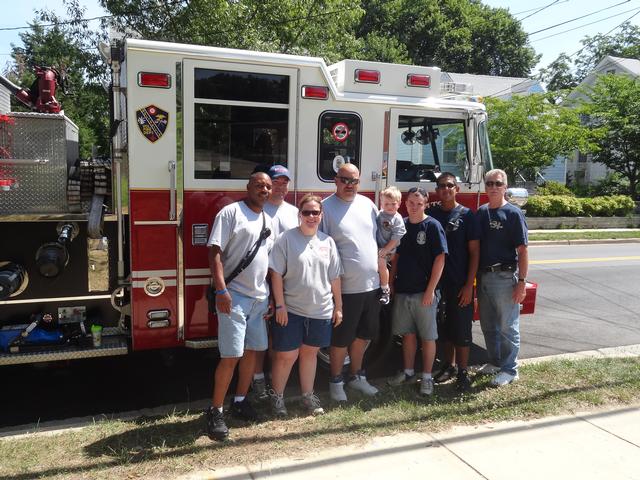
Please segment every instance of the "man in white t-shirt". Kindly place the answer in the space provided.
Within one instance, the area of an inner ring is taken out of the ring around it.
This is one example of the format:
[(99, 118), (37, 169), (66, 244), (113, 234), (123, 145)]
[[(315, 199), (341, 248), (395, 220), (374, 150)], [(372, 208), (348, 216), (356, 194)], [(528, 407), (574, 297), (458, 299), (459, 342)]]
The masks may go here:
[[(264, 210), (272, 219), (274, 238), (278, 238), (282, 232), (298, 227), (298, 209), (284, 200), (288, 193), (291, 176), (288, 170), (285, 166), (276, 164), (271, 167), (268, 172), (272, 182), (272, 192), (267, 202), (264, 206)], [(255, 396), (260, 399), (264, 399), (268, 398), (267, 385), (264, 370), (264, 360), (267, 352), (256, 352), (255, 371), (253, 376), (252, 389)]]
[(364, 353), (369, 342), (378, 335), (380, 307), (379, 300), (378, 249), (376, 238), (378, 210), (371, 200), (357, 192), (360, 181), (358, 168), (352, 164), (345, 164), (338, 171), (335, 178), (336, 193), (323, 200), (323, 218), (319, 229), (333, 238), (341, 258), (344, 272), (342, 278), (343, 322), (333, 330), (330, 352), (330, 394), (333, 401), (343, 402), (348, 399), (344, 390), (345, 382), (341, 373), (347, 353), (350, 355), (350, 376), (346, 383), (351, 388), (371, 397), (378, 392), (377, 388), (368, 383), (362, 365)]
[[(257, 415), (246, 396), (253, 376), (256, 352), (267, 350), (268, 344), (265, 317), (268, 311), (269, 297), (269, 288), (266, 278), (268, 270), (268, 258), (273, 242), (270, 217), (264, 213), (263, 208), (269, 197), (272, 188), (271, 179), (267, 174), (260, 172), (252, 174), (247, 185), (247, 197), (243, 200), (227, 205), (216, 216), (208, 243), (210, 249), (209, 258), (215, 292), (215, 303), (218, 320), (218, 343), (221, 358), (216, 369), (212, 405), (207, 411), (207, 432), (210, 438), (221, 441), (228, 437), (228, 429), (224, 421), (223, 403), (236, 366), (239, 365), (239, 375), (235, 395), (230, 408), (233, 417), (255, 422)], [(255, 251), (253, 258), (244, 269), (233, 278), (229, 278), (251, 251)]]

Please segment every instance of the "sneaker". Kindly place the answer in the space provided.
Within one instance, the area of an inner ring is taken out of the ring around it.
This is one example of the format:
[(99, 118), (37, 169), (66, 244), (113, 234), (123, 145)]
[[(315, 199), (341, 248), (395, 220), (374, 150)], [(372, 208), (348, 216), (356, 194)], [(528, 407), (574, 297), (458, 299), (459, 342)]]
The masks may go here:
[(500, 372), (500, 368), (492, 364), (488, 363), (487, 363), (477, 370), (476, 373), (479, 375), (493, 375), (499, 372)]
[(433, 394), (434, 390), (434, 382), (433, 378), (425, 379), (424, 377), (421, 382), (419, 391), (420, 395), (425, 396), (430, 396)]
[(272, 388), (268, 393), (271, 403), (271, 409), (273, 414), (278, 417), (284, 417), (288, 414), (284, 400), (283, 394), (277, 394)]
[(463, 393), (471, 391), (471, 382), (468, 376), (468, 373), (466, 369), (463, 369), (458, 372), (456, 379), (456, 388), (458, 392)]
[(491, 380), (489, 385), (496, 387), (504, 386), (517, 381), (519, 379), (519, 375), (517, 373), (514, 375), (501, 371), (494, 376)]
[(232, 417), (237, 419), (242, 420), (249, 422), (258, 422), (260, 419), (258, 414), (249, 401), (247, 397), (243, 401), (239, 402), (232, 402), (230, 410)]
[(312, 392), (307, 394), (302, 394), (302, 404), (308, 414), (316, 416), (317, 415), (323, 415), (325, 412), (321, 405), (319, 397)]
[(391, 377), (387, 380), (387, 384), (391, 386), (399, 386), (405, 384), (412, 384), (416, 383), (417, 379), (417, 375), (415, 373), (412, 375), (407, 375), (404, 371), (400, 371), (395, 375)]
[(266, 381), (265, 377), (260, 379), (253, 379), (251, 389), (253, 393), (255, 398), (261, 400), (269, 398), (269, 393), (267, 387)]
[(346, 384), (351, 388), (360, 392), (368, 396), (373, 396), (378, 393), (378, 389), (369, 383), (364, 375), (356, 375)]
[(379, 302), (384, 305), (388, 305), (390, 302), (390, 289), (382, 289), (382, 291), (381, 295), (379, 299)]
[(447, 364), (442, 367), (439, 371), (433, 378), (435, 383), (442, 383), (447, 381), (457, 376), (458, 371), (457, 366)]
[(223, 412), (219, 412), (218, 409), (212, 406), (207, 409), (205, 413), (206, 417), (206, 428), (207, 434), (211, 440), (222, 441), (226, 440), (229, 434), (229, 430), (224, 420), (224, 416)]
[(347, 396), (344, 390), (344, 384), (343, 380), (338, 382), (329, 382), (329, 390), (331, 399), (336, 402), (347, 402)]

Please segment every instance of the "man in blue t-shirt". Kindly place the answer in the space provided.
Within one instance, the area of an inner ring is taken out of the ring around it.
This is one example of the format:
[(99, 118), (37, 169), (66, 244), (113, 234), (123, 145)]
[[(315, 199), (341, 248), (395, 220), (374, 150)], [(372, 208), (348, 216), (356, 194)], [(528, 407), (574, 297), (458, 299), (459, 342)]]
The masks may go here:
[(402, 335), (402, 342), (404, 370), (390, 380), (389, 384), (396, 385), (415, 380), (414, 367), (418, 334), (421, 341), (423, 364), (423, 373), (420, 388), (420, 395), (432, 395), (434, 388), (431, 374), (435, 356), (437, 333), (436, 317), (439, 294), (437, 287), (444, 268), (447, 244), (443, 228), (438, 222), (424, 213), (428, 200), (428, 193), (423, 189), (414, 187), (409, 190), (405, 202), (408, 216), (405, 220), (406, 232), (392, 260), (390, 283), (394, 297), (392, 316), (392, 330), (394, 335)]
[(507, 175), (503, 170), (495, 169), (485, 174), (485, 185), (489, 203), (481, 206), (476, 215), (476, 220), (480, 235), (480, 261), (478, 273), (478, 297), (481, 327), (484, 335), (489, 361), (478, 373), (495, 374), (490, 383), (494, 386), (503, 386), (518, 380), (517, 359), (520, 346), (519, 318), (520, 304), (526, 296), (526, 276), (528, 272), (528, 239), (526, 222), (522, 210), (504, 200), (507, 187)]
[(441, 282), (441, 292), (442, 296), (440, 306), (444, 320), (439, 327), (439, 338), (444, 341), (444, 361), (442, 367), (434, 377), (435, 383), (442, 383), (456, 376), (456, 388), (461, 392), (469, 391), (471, 385), (467, 370), (470, 347), (472, 341), (473, 301), (473, 288), (479, 260), (479, 242), (474, 215), (471, 210), (457, 203), (456, 196), (460, 189), (455, 175), (445, 171), (438, 178), (436, 186), (441, 203), (430, 208), (427, 213), (440, 222), (445, 231), (449, 253), (446, 258), (445, 266)]

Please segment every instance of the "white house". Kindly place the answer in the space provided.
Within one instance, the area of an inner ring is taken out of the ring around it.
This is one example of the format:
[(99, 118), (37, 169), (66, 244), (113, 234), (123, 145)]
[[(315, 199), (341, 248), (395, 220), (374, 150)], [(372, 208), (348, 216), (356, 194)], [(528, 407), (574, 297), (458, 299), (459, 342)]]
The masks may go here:
[[(617, 74), (628, 75), (634, 78), (640, 77), (640, 60), (610, 56), (605, 56), (592, 71), (569, 96), (570, 99), (585, 98), (581, 90), (589, 86), (594, 85), (599, 75), (606, 74)], [(609, 173), (609, 169), (603, 164), (592, 161), (591, 155), (583, 154), (577, 151), (567, 162), (567, 171), (572, 180), (579, 184), (591, 184), (603, 179)]]
[(4, 86), (0, 85), (0, 114), (2, 114), (6, 113), (10, 111), (10, 92)]

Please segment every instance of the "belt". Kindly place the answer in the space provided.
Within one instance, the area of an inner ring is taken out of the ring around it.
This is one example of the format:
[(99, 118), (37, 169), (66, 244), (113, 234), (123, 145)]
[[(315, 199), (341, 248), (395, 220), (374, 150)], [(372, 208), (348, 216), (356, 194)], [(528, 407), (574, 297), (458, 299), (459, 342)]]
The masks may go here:
[(513, 272), (517, 270), (517, 265), (515, 264), (495, 264), (495, 265), (484, 267), (480, 267), (482, 268), (480, 270), (484, 273), (490, 272), (509, 271)]

